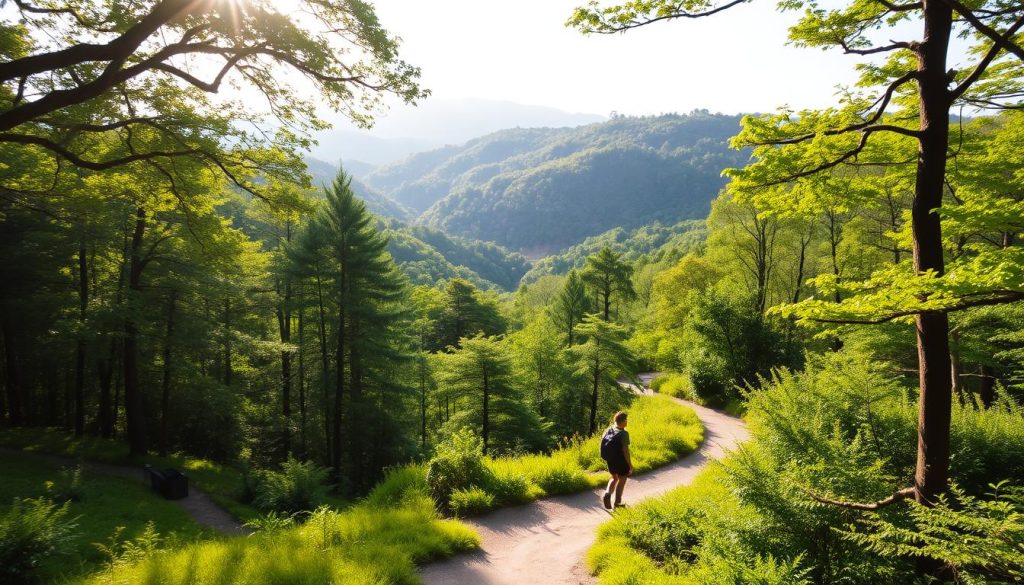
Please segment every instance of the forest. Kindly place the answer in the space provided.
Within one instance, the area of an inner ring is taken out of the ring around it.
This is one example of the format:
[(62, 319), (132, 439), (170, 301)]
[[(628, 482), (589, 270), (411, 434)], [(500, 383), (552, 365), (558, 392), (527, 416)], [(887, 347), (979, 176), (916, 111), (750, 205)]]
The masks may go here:
[[(0, 583), (502, 583), (542, 575), (556, 583), (586, 577), (603, 584), (990, 584), (1024, 582), (1024, 114), (1021, 110), (1024, 7), (996, 2), (899, 4), (857, 0), (826, 8), (794, 1), (793, 43), (884, 59), (860, 62), (860, 82), (828, 109), (742, 115), (626, 116), (574, 129), (511, 129), (370, 171), (361, 178), (305, 155), (313, 131), (324, 126), (319, 101), (366, 125), (384, 96), (414, 105), (430, 95), (369, 3), (302, 0), (302, 19), (261, 0), (99, 2), (0, 2)], [(565, 24), (587, 35), (616, 34), (649, 25), (681, 27), (740, 3), (654, 1), (579, 7)], [(594, 517), (607, 474), (600, 437), (617, 411), (628, 411), (632, 465), (628, 505)], [(138, 481), (144, 465), (184, 471), (205, 514), (159, 497)], [(878, 44), (873, 34), (906, 19), (921, 19), (925, 42)], [(265, 116), (217, 89), (229, 77), (272, 104)], [(974, 44), (970, 69), (948, 69), (949, 38), (957, 33)], [(560, 506), (591, 523), (565, 528), (544, 515)], [(539, 547), (519, 566), (495, 544)], [(554, 252), (534, 261), (510, 249)]]

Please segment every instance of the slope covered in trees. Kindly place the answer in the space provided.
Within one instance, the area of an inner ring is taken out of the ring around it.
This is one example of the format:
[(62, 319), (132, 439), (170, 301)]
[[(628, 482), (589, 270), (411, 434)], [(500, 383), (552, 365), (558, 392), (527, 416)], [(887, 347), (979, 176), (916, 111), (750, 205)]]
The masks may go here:
[(575, 128), (510, 129), (481, 137), (462, 146), (452, 146), (412, 156), (404, 161), (378, 169), (365, 177), (367, 184), (421, 213), (419, 222), (455, 235), (496, 242), (514, 249), (540, 254), (558, 250), (615, 227), (634, 228), (656, 220), (668, 223), (706, 215), (710, 201), (725, 183), (720, 174), (724, 168), (742, 165), (746, 154), (728, 149), (727, 140), (738, 130), (739, 118), (696, 111), (688, 115), (667, 115), (643, 118), (617, 117), (607, 122)]

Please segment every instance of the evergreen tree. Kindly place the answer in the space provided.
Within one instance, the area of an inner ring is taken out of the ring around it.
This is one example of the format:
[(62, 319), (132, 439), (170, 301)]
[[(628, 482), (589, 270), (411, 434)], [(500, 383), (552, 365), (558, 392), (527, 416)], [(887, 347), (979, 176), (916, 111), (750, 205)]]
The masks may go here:
[(614, 301), (621, 302), (631, 300), (636, 297), (631, 278), (633, 270), (631, 266), (622, 260), (622, 254), (615, 253), (609, 247), (603, 247), (599, 253), (588, 258), (582, 273), (582, 279), (594, 293), (605, 321), (611, 321), (611, 308)]
[(523, 406), (521, 395), (515, 387), (511, 361), (506, 346), (495, 337), (486, 337), (481, 334), (475, 337), (462, 339), (458, 349), (442, 357), (438, 378), (457, 401), (456, 412), (448, 422), (449, 431), (468, 426), (482, 438), (484, 453), (515, 449), (536, 449), (546, 447), (547, 440), (541, 422), (533, 412)]
[(436, 323), (436, 337), (434, 349), (441, 349), (451, 346), (458, 346), (462, 338), (474, 336), (478, 334), (497, 335), (505, 332), (506, 324), (495, 302), (484, 298), (474, 286), (465, 280), (456, 278), (449, 281), (445, 287), (442, 307)]
[(568, 275), (562, 289), (559, 293), (550, 311), (553, 319), (565, 336), (565, 347), (572, 346), (576, 340), (575, 330), (585, 315), (591, 311), (593, 304), (588, 294), (583, 280), (576, 270), (571, 270)]
[(623, 392), (617, 381), (619, 375), (633, 375), (635, 361), (631, 352), (624, 344), (626, 333), (624, 327), (608, 322), (593, 314), (588, 314), (578, 328), (578, 333), (585, 341), (568, 349), (570, 363), (575, 367), (576, 375), (588, 382), (590, 389), (590, 407), (588, 426), (588, 431), (590, 435), (597, 431), (598, 411), (602, 401), (601, 388), (605, 389), (605, 402), (617, 405), (618, 401), (613, 399)]
[[(326, 193), (326, 203), (299, 236), (289, 253), (300, 274), (315, 275), (326, 292), (332, 322), (334, 366), (334, 390), (330, 405), (330, 464), (337, 477), (343, 472), (343, 456), (347, 449), (349, 470), (356, 489), (360, 489), (379, 472), (380, 455), (395, 447), (397, 437), (379, 437), (384, 443), (369, 440), (372, 427), (368, 422), (387, 401), (383, 398), (394, 388), (395, 366), (405, 359), (402, 328), (408, 317), (400, 302), (404, 295), (404, 283), (387, 251), (387, 239), (377, 230), (374, 218), (352, 191), (350, 177), (341, 172)], [(368, 390), (377, 390), (373, 397), (367, 395)], [(346, 403), (350, 409), (346, 416), (344, 409)]]

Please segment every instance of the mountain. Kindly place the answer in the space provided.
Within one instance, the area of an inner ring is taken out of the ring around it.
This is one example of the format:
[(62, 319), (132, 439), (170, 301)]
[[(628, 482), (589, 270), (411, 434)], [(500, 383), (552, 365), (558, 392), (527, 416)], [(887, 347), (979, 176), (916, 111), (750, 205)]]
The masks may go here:
[(439, 231), (423, 226), (409, 226), (393, 221), (385, 221), (385, 231), (389, 238), (389, 250), (399, 267), (414, 284), (435, 284), (439, 281), (458, 277), (468, 280), (480, 288), (510, 291), (518, 287), (521, 278), (530, 268), (530, 262), (523, 256), (489, 242), (482, 242), (447, 236)]
[[(353, 177), (352, 182), (352, 187), (355, 194), (366, 203), (368, 210), (376, 215), (401, 220), (410, 220), (416, 215), (413, 211), (385, 195), (371, 188), (357, 178)], [(305, 161), (314, 187), (318, 189), (326, 185), (332, 184), (338, 172), (338, 167), (327, 162), (311, 157), (306, 157)]]
[(502, 101), (475, 99), (454, 100), (431, 97), (416, 106), (394, 105), (387, 113), (378, 116), (372, 130), (356, 130), (344, 119), (334, 120), (336, 128), (319, 133), (316, 137), (320, 144), (312, 149), (311, 155), (328, 160), (361, 161), (376, 165), (394, 162), (415, 153), (451, 144), (462, 144), (469, 140), (507, 128), (557, 127), (576, 126), (602, 121), (606, 117), (595, 114), (572, 113), (553, 108)]
[(621, 254), (626, 261), (633, 263), (645, 256), (645, 263), (654, 263), (675, 261), (700, 247), (706, 239), (706, 222), (702, 220), (685, 220), (672, 225), (663, 225), (657, 222), (630, 231), (618, 227), (596, 236), (590, 237), (560, 253), (536, 261), (531, 269), (522, 277), (522, 283), (529, 284), (546, 275), (560, 275), (583, 267), (587, 258), (599, 252), (603, 247), (608, 247), (614, 252)]
[(728, 148), (728, 139), (738, 132), (740, 117), (697, 111), (687, 115), (674, 114), (650, 117), (617, 117), (606, 122), (571, 128), (517, 128), (500, 131), (467, 142), (413, 155), (398, 163), (379, 167), (364, 178), (369, 186), (422, 214), (416, 222), (469, 239), (492, 241), (531, 256), (543, 256), (618, 226), (629, 229), (657, 221), (670, 225), (682, 219), (705, 217), (712, 201), (724, 184), (722, 169), (743, 165), (748, 155)]

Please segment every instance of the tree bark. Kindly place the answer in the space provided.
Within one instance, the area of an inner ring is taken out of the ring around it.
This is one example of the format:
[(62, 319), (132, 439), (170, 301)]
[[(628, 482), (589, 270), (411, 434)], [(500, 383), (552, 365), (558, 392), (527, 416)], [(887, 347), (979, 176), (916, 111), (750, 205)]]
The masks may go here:
[[(123, 344), (124, 386), (125, 400), (126, 428), (131, 457), (144, 455), (148, 452), (146, 432), (145, 405), (139, 384), (139, 369), (138, 326), (130, 309), (124, 325), (125, 333)], [(129, 274), (129, 288), (137, 304), (141, 291), (141, 276), (144, 266), (141, 251), (146, 221), (146, 211), (140, 206), (136, 211), (136, 220), (131, 242)]]
[(0, 327), (2, 327), (5, 367), (5, 384), (7, 396), (8, 412), (9, 421), (12, 426), (22, 426), (25, 422), (25, 403), (18, 362), (14, 336), (14, 325), (10, 318), (6, 307), (1, 307), (3, 311), (2, 320), (0, 320)]
[(224, 368), (223, 375), (224, 385), (229, 387), (232, 383), (233, 370), (232, 363), (232, 352), (231, 333), (230, 329), (231, 325), (231, 299), (227, 297), (224, 301), (224, 323), (223, 358), (223, 364)]
[(79, 239), (78, 262), (79, 286), (79, 330), (77, 343), (76, 356), (74, 402), (74, 437), (82, 437), (84, 433), (85, 408), (84, 403), (85, 387), (85, 367), (87, 355), (87, 344), (84, 331), (88, 304), (89, 288), (86, 251), (86, 246), (83, 227), (83, 233)]
[[(942, 204), (949, 133), (949, 96), (946, 58), (952, 26), (952, 9), (938, 0), (923, 0), (924, 40), (917, 49), (920, 110), (920, 131), (918, 160), (912, 214), (913, 260), (915, 271), (919, 274), (930, 270), (939, 275), (944, 274), (944, 264), (940, 217), (936, 211)], [(944, 313), (922, 313), (915, 317), (919, 362), (920, 388), (917, 461), (915, 476), (915, 500), (922, 505), (933, 506), (940, 495), (948, 490), (950, 454), (950, 429), (952, 393), (948, 314)], [(921, 558), (918, 563), (918, 573), (943, 578), (943, 564), (935, 559)]]
[(304, 310), (299, 307), (298, 314), (298, 353), (297, 357), (298, 361), (298, 394), (300, 417), (300, 426), (299, 430), (300, 440), (300, 451), (304, 459), (307, 455), (307, 433), (306, 429), (307, 421), (307, 401), (305, 389), (305, 383), (304, 334)]
[(177, 291), (172, 289), (168, 303), (168, 314), (165, 341), (163, 355), (163, 371), (160, 426), (160, 437), (159, 452), (161, 456), (166, 456), (168, 452), (169, 441), (168, 426), (168, 417), (170, 394), (172, 379), (172, 343), (174, 331), (174, 323), (177, 295)]

